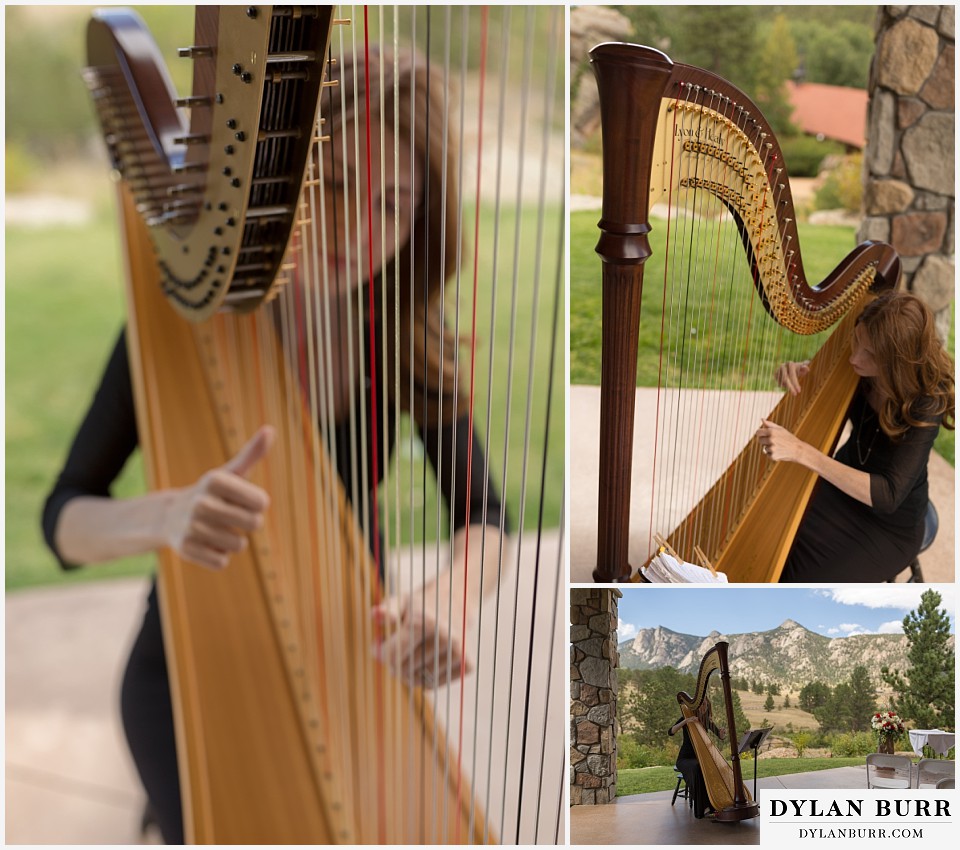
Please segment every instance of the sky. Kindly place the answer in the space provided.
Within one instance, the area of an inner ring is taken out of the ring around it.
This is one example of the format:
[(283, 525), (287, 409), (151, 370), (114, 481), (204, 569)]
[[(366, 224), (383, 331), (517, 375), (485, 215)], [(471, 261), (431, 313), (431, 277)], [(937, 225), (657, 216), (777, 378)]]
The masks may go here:
[(902, 633), (902, 622), (907, 613), (916, 608), (924, 591), (934, 589), (942, 596), (940, 607), (950, 615), (951, 633), (955, 633), (955, 591), (951, 585), (881, 584), (814, 589), (777, 587), (753, 588), (729, 587), (715, 588), (621, 585), (623, 595), (618, 604), (619, 620), (618, 641), (632, 639), (640, 629), (661, 626), (682, 634), (705, 636), (714, 630), (725, 634), (764, 631), (776, 628), (789, 618), (812, 631), (830, 637), (844, 637), (857, 634)]

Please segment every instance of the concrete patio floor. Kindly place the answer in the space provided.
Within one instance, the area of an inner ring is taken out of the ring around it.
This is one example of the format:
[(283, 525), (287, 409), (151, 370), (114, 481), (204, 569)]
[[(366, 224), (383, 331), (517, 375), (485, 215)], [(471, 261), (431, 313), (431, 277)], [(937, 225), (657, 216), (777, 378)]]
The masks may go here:
[[(570, 842), (575, 845), (658, 844), (667, 845), (754, 845), (760, 843), (762, 817), (731, 824), (716, 823), (706, 818), (697, 820), (681, 797), (671, 806), (672, 790), (617, 798), (615, 802), (607, 805), (575, 806), (570, 809)], [(866, 772), (865, 765), (758, 779), (758, 797), (763, 789), (866, 789)], [(752, 776), (745, 776), (745, 782), (752, 792)]]
[[(571, 444), (569, 469), (570, 493), (570, 579), (572, 583), (591, 583), (596, 560), (597, 536), (599, 444), (599, 386), (570, 386), (569, 429)], [(635, 407), (629, 557), (635, 567), (646, 559), (651, 511), (650, 470), (655, 444), (655, 419), (649, 412), (656, 409), (656, 389), (638, 387)], [(930, 497), (939, 513), (940, 525), (935, 543), (919, 557), (925, 583), (953, 583), (955, 571), (955, 470), (935, 452), (931, 456), (928, 471)], [(716, 466), (716, 461), (702, 456), (701, 467)], [(715, 476), (703, 476), (706, 487), (715, 480)], [(655, 532), (666, 534), (670, 529), (654, 528)], [(745, 430), (752, 433), (754, 426), (750, 425)], [(726, 428), (721, 422), (712, 427)], [(748, 432), (740, 436), (745, 440), (749, 438)]]
[[(146, 801), (123, 736), (119, 714), (119, 689), (126, 659), (142, 617), (150, 580), (135, 577), (8, 592), (5, 601), (6, 675), (5, 772), (5, 844), (119, 844), (160, 843), (158, 834), (140, 835), (140, 821)], [(478, 789), (486, 786), (486, 770), (493, 775), (494, 802), (487, 813), (498, 824), (502, 807), (509, 824), (514, 822), (518, 800), (543, 800), (540, 809), (524, 806), (523, 835), (531, 834), (537, 816), (540, 840), (551, 841), (557, 828), (557, 810), (563, 811), (564, 742), (566, 622), (563, 616), (546, 616), (556, 603), (566, 608), (564, 588), (556, 589), (552, 572), (561, 564), (559, 534), (547, 531), (540, 540), (541, 576), (535, 587), (541, 613), (531, 642), (529, 625), (522, 618), (501, 631), (501, 638), (491, 641), (485, 632), (475, 674), (467, 679), (465, 729), (472, 728), (473, 689), (481, 690), (480, 711), (488, 707), (493, 721), (479, 723), (477, 769), (471, 767), (469, 751), (463, 753), (465, 775), (475, 775)], [(537, 659), (530, 697), (530, 716), (538, 718), (531, 742), (548, 729), (542, 773), (520, 771), (515, 764), (522, 752), (514, 745), (508, 755), (486, 745), (485, 729), (499, 735), (509, 725), (519, 741), (525, 714), (510, 709), (510, 698), (525, 682), (526, 666), (516, 663), (513, 688), (503, 687), (511, 668), (504, 659), (515, 641), (533, 645)], [(514, 589), (521, 594), (520, 611), (529, 610), (535, 570), (525, 568), (538, 550), (530, 540), (522, 548), (524, 559)], [(459, 685), (435, 691), (436, 704), (459, 705)], [(503, 590), (500, 608), (514, 610), (513, 591)], [(495, 619), (487, 613), (483, 629), (492, 631)], [(498, 668), (488, 662), (492, 650), (501, 657)], [(500, 624), (511, 623), (504, 612)]]

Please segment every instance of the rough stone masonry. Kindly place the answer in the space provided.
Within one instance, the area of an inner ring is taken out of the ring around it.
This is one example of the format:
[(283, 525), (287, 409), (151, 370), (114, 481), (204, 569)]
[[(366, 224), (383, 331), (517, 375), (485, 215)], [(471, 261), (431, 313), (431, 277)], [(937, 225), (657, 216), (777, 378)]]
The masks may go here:
[(617, 669), (619, 662), (616, 635), (618, 620), (617, 600), (622, 596), (620, 590), (608, 588), (575, 588), (570, 591), (571, 706), (570, 797), (570, 805), (609, 803), (616, 799), (616, 771)]
[(888, 5), (878, 7), (876, 48), (869, 81), (870, 100), (864, 168), (864, 219), (859, 232), (859, 241), (870, 239), (890, 242), (902, 258), (906, 288), (923, 298), (936, 314), (938, 332), (945, 341), (948, 333), (954, 290), (954, 256), (955, 10), (953, 6)]

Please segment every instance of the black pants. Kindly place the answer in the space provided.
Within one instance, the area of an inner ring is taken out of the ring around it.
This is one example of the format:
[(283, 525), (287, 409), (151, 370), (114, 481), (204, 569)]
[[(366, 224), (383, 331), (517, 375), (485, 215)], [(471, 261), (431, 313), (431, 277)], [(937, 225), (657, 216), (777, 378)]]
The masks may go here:
[(136, 766), (164, 840), (168, 844), (184, 844), (184, 834), (171, 697), (163, 644), (155, 583), (148, 597), (144, 620), (129, 657), (121, 688), (121, 712), (125, 734)]

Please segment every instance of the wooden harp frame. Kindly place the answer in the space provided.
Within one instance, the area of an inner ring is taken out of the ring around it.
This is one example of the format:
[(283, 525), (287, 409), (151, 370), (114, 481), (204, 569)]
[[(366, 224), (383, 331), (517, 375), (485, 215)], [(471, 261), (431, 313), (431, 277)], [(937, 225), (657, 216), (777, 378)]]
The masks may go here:
[[(459, 760), (429, 712), (421, 689), (395, 682), (390, 729), (371, 723), (369, 733), (345, 741), (342, 729), (317, 697), (317, 689), (343, 688), (346, 712), (362, 712), (382, 687), (384, 665), (363, 650), (316, 674), (304, 639), (363, 647), (371, 644), (369, 608), (380, 599), (380, 573), (336, 471), (278, 340), (257, 324), (259, 307), (292, 282), (286, 259), (304, 213), (300, 203), (315, 135), (321, 92), (330, 85), (327, 58), (333, 7), (226, 6), (198, 9), (195, 45), (180, 52), (195, 59), (193, 96), (176, 100), (154, 45), (136, 16), (121, 9), (97, 13), (88, 30), (89, 82), (119, 182), (129, 310), (128, 339), (140, 438), (151, 489), (184, 487), (234, 456), (263, 414), (260, 401), (232, 379), (239, 375), (274, 394), (273, 405), (288, 416), (269, 455), (295, 469), (297, 493), (273, 505), (265, 527), (221, 574), (190, 567), (166, 549), (160, 556), (161, 613), (171, 678), (187, 841), (194, 843), (381, 843), (396, 842), (496, 843), (504, 821), (495, 824), (461, 772)], [(318, 550), (345, 567), (322, 588), (306, 580), (292, 585), (283, 565), (311, 563)], [(435, 803), (382, 809), (386, 776), (403, 776), (402, 793)], [(316, 635), (304, 635), (288, 614), (309, 599), (324, 607)], [(413, 730), (386, 752), (383, 739), (399, 731)], [(318, 517), (315, 507), (334, 503), (333, 520)], [(236, 347), (230, 339), (249, 331), (250, 346)], [(523, 716), (523, 759), (532, 717)], [(516, 802), (516, 829), (520, 834), (521, 806)], [(306, 528), (305, 541), (288, 532)], [(178, 112), (190, 107), (189, 126)], [(272, 96), (283, 88), (282, 105)]]
[[(723, 79), (704, 70), (673, 62), (659, 50), (631, 44), (605, 43), (592, 49), (590, 56), (599, 91), (603, 148), (603, 207), (597, 251), (602, 261), (602, 345), (597, 563), (592, 577), (599, 582), (629, 581), (635, 569), (628, 559), (631, 481), (639, 326), (645, 262), (653, 253), (649, 242), (651, 205), (671, 190), (668, 116), (673, 112), (692, 111), (725, 135), (738, 154), (703, 139), (689, 139), (675, 149), (691, 159), (708, 162), (713, 176), (689, 168), (683, 186), (712, 194), (725, 206), (737, 225), (762, 307), (780, 324), (798, 333), (812, 334), (846, 318), (812, 363), (808, 380), (815, 402), (802, 409), (792, 426), (797, 437), (828, 453), (834, 448), (857, 381), (846, 361), (843, 350), (866, 294), (898, 285), (901, 261), (886, 243), (867, 242), (854, 249), (820, 285), (808, 283), (804, 274), (790, 188), (784, 172), (782, 154), (771, 127), (751, 100)], [(715, 546), (701, 545), (710, 562), (735, 582), (776, 582), (817, 476), (795, 464), (771, 464), (760, 456), (755, 441), (744, 450), (724, 476), (673, 534), (658, 528), (685, 559), (692, 561), (697, 539), (679, 539), (703, 517), (724, 516)], [(753, 497), (742, 513), (727, 509), (725, 479), (742, 478), (738, 467), (749, 467)], [(783, 424), (779, 407), (768, 417)]]
[[(751, 797), (743, 782), (737, 745), (738, 739), (733, 709), (728, 658), (729, 643), (721, 641), (708, 651), (701, 661), (693, 696), (681, 691), (676, 696), (684, 717), (690, 721), (687, 728), (703, 775), (709, 799), (715, 811), (713, 819), (720, 822), (735, 822), (759, 816), (759, 806)], [(710, 677), (716, 670), (720, 672), (728, 738), (731, 749), (731, 761), (727, 761), (709, 738), (708, 732), (696, 717), (706, 698)]]

